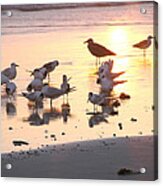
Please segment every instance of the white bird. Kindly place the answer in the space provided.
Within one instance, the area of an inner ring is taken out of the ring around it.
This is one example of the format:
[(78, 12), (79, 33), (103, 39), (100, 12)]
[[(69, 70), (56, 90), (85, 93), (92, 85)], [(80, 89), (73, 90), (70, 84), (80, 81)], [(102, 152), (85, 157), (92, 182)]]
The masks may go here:
[(1, 85), (6, 84), (9, 82), (9, 78), (3, 74), (1, 72)]
[(110, 74), (112, 70), (114, 61), (112, 60), (108, 60), (110, 61), (107, 61), (103, 63), (102, 64), (99, 68), (99, 74)]
[(52, 100), (57, 98), (65, 94), (66, 93), (65, 90), (60, 89), (52, 87), (51, 88), (48, 84), (44, 84), (43, 88), (42, 89), (42, 93), (43, 93), (45, 97), (50, 99), (50, 104), (52, 108)]
[(113, 87), (119, 84), (122, 84), (128, 81), (126, 80), (120, 80), (114, 81), (113, 79), (105, 77), (105, 76), (102, 77), (97, 79), (97, 84), (100, 84), (101, 86), (101, 91), (105, 92), (109, 92), (113, 90)]
[(37, 103), (36, 104), (36, 105), (42, 101), (44, 97), (44, 94), (40, 91), (36, 91), (31, 93), (26, 92), (22, 92), (22, 95), (29, 100), (29, 101)]
[(146, 49), (150, 47), (151, 43), (152, 43), (151, 40), (151, 39), (155, 38), (152, 36), (147, 36), (149, 37), (145, 40), (139, 42), (133, 45), (134, 49), (135, 48), (143, 49), (143, 54), (145, 57), (146, 53)]
[(13, 96), (13, 95), (16, 91), (17, 88), (14, 82), (8, 82), (6, 85), (6, 92), (8, 96)]
[(43, 86), (43, 84), (42, 80), (37, 78), (37, 79), (32, 80), (30, 84), (28, 85), (27, 90), (29, 92), (33, 91), (31, 90), (37, 91), (41, 91)]
[(11, 80), (15, 79), (17, 74), (17, 72), (16, 67), (20, 66), (14, 63), (11, 63), (11, 67), (4, 69), (1, 73), (7, 77)]
[(101, 106), (105, 104), (106, 104), (107, 99), (105, 95), (103, 94), (95, 94), (91, 92), (89, 92), (88, 97), (88, 101), (86, 102), (90, 102), (89, 101), (93, 104), (93, 108), (95, 112), (96, 108), (95, 106), (97, 105)]
[(59, 62), (57, 60), (53, 60), (55, 61), (49, 62), (47, 63), (42, 66), (41, 68), (46, 68), (48, 74), (48, 78), (50, 82), (50, 72), (54, 71), (55, 69), (59, 64)]

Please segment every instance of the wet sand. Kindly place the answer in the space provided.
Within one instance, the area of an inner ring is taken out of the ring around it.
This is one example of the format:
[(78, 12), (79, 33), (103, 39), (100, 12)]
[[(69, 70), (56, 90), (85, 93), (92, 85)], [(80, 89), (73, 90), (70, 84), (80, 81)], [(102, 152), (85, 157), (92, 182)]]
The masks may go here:
[[(2, 154), (2, 177), (28, 177), (49, 178), (51, 177), (56, 178), (79, 179), (107, 179), (118, 180), (116, 179), (125, 180), (153, 180), (157, 179), (157, 173), (155, 168), (157, 163), (154, 159), (154, 154), (156, 150), (153, 145), (157, 143), (157, 137), (149, 136), (145, 136), (141, 137), (113, 138), (88, 141), (71, 143), (66, 144), (46, 146), (35, 150), (25, 151), (19, 152), (15, 152), (8, 154)], [(131, 170), (135, 172), (140, 170), (140, 168), (146, 168), (146, 173), (142, 174), (118, 175), (117, 172), (122, 168), (126, 168)], [(4, 167), (8, 163), (12, 163), (12, 169), (8, 170)]]

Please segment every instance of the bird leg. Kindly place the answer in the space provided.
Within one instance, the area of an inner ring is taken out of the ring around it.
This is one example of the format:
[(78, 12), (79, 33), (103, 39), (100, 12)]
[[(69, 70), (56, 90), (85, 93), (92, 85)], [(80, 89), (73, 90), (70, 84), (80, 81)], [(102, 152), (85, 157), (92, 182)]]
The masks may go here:
[(100, 58), (98, 58), (99, 62), (99, 67), (100, 65)]
[(146, 57), (146, 51), (147, 50), (143, 49), (143, 56)]
[(96, 69), (98, 66), (98, 58), (96, 56)]
[(52, 110), (52, 99), (50, 99), (50, 106)]
[(68, 102), (68, 92), (67, 94), (67, 104)]
[(48, 85), (50, 82), (50, 74), (48, 72)]

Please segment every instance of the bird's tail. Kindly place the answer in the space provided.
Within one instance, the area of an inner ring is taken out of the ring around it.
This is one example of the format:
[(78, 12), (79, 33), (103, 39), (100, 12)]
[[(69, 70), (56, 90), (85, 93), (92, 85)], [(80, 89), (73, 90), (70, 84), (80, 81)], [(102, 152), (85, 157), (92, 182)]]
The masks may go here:
[(134, 48), (138, 48), (138, 44), (134, 44), (133, 46)]
[(76, 91), (76, 87), (74, 86), (75, 87), (71, 87), (69, 90), (69, 92), (73, 92)]
[(111, 78), (114, 79), (125, 73), (125, 71), (121, 71), (123, 72), (115, 73), (111, 73)]
[(113, 86), (115, 86), (119, 84), (122, 84), (128, 81), (126, 80), (123, 80), (119, 81), (115, 81), (113, 82)]

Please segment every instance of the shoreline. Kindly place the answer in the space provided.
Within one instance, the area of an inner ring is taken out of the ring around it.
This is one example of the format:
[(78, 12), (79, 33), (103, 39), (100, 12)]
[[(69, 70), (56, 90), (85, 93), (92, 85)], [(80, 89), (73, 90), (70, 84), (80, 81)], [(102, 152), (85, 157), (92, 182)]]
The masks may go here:
[[(157, 160), (154, 160), (154, 157), (158, 157), (154, 154), (158, 151), (153, 148), (157, 148), (157, 136), (135, 136), (137, 137), (119, 138), (111, 138), (80, 142), (75, 142), (66, 144), (54, 145), (48, 145), (44, 147), (29, 151), (24, 151), (12, 153), (6, 153), (1, 155), (2, 165), (1, 171), (2, 173), (2, 177), (17, 177), (48, 178), (82, 179), (101, 179), (108, 180), (106, 179), (119, 180), (153, 180), (157, 179)], [(121, 168), (126, 168), (137, 171), (144, 167), (148, 171), (144, 174), (118, 175), (117, 173)], [(7, 163), (12, 164), (12, 169), (8, 171), (5, 167)]]

